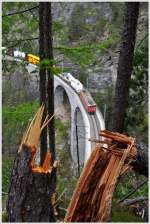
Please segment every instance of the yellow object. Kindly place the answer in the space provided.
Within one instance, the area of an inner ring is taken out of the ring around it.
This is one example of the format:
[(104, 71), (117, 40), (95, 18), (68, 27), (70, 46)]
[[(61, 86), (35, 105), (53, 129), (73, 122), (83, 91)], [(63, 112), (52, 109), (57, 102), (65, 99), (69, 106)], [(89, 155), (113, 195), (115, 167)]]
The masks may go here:
[(39, 64), (40, 60), (40, 57), (30, 54), (27, 54), (26, 59), (27, 61), (31, 63), (36, 65)]

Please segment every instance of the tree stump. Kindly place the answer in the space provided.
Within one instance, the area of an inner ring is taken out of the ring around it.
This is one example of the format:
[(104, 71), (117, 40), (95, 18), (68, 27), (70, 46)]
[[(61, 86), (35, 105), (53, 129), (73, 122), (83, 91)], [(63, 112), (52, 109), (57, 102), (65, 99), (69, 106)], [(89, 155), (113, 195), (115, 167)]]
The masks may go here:
[(98, 144), (92, 153), (84, 168), (80, 177), (73, 195), (65, 217), (65, 222), (106, 222), (110, 221), (111, 216), (111, 211), (112, 199), (116, 184), (119, 176), (125, 173), (129, 169), (131, 168), (131, 162), (136, 159), (137, 151), (135, 145), (134, 139), (130, 137), (116, 133), (110, 132), (105, 130), (100, 132), (100, 135), (106, 139), (104, 141), (100, 140), (101, 144)]
[(51, 173), (45, 173), (33, 172), (30, 164), (32, 155), (31, 153), (31, 149), (25, 145), (24, 146), (20, 153), (18, 153), (15, 161), (13, 171), (12, 170), (11, 182), (9, 191), (7, 207), (8, 219), (9, 222), (50, 222), (54, 221), (53, 208), (51, 201), (51, 196), (55, 189), (55, 184), (53, 176), (55, 170), (53, 169)]
[(52, 195), (55, 191), (55, 182), (56, 162), (52, 163), (53, 158), (51, 154), (48, 150), (43, 163), (42, 166), (35, 164), (35, 158), (38, 144), (41, 132), (51, 119), (47, 117), (42, 125), (42, 117), (44, 110), (44, 105), (42, 105), (37, 112), (27, 129), (24, 135), (19, 149), (15, 160), (14, 165), (12, 172), (10, 186), (8, 196), (7, 208), (8, 220), (10, 222), (53, 222), (54, 220), (53, 208)]

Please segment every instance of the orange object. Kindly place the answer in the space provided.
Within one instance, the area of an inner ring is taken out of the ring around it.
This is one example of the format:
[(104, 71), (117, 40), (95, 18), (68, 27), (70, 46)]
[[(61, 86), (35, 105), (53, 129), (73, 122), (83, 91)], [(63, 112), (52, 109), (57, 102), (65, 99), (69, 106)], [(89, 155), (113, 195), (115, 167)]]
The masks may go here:
[[(131, 168), (131, 163), (136, 157), (137, 151), (135, 147), (135, 142), (133, 138), (118, 133), (114, 133), (105, 130), (100, 132), (100, 136), (104, 136), (106, 138), (103, 142), (102, 139), (99, 144), (97, 144), (85, 166), (80, 177), (78, 181), (77, 186), (74, 192), (64, 220), (66, 222), (106, 222), (110, 221), (111, 207), (112, 199), (115, 187), (119, 176)], [(98, 140), (95, 141), (98, 142)]]

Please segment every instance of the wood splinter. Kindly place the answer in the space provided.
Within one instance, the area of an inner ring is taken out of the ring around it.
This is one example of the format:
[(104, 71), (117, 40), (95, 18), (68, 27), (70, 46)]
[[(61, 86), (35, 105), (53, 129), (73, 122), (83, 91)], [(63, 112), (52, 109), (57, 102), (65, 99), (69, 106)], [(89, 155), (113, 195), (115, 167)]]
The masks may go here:
[(42, 119), (44, 110), (44, 106), (43, 104), (38, 110), (34, 117), (28, 126), (24, 134), (15, 160), (14, 165), (12, 172), (10, 186), (8, 196), (7, 208), (8, 220), (10, 222), (54, 222), (54, 217), (53, 204), (51, 199), (55, 189), (54, 180), (54, 172), (58, 165), (57, 161), (52, 162), (52, 154), (48, 149), (42, 166), (35, 164), (35, 158), (37, 153), (40, 136), (42, 131), (48, 124), (52, 119), (54, 115), (50, 118), (47, 116), (42, 124)]
[[(78, 181), (76, 188), (74, 192), (69, 206), (65, 218), (65, 222), (107, 222), (111, 220), (110, 213), (111, 215), (111, 207), (112, 199), (115, 188), (118, 178), (130, 169), (132, 168), (131, 163), (136, 157), (137, 153), (134, 139), (125, 135), (104, 130), (100, 132), (100, 136), (104, 136), (104, 141), (92, 139), (89, 140), (102, 144), (97, 144), (85, 166)], [(105, 148), (103, 144), (107, 144)]]

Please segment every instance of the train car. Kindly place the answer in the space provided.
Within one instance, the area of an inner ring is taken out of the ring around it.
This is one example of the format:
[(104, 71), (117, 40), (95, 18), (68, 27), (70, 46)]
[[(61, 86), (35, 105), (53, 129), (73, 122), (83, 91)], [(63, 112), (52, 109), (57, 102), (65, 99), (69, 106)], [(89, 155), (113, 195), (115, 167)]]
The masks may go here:
[(83, 86), (80, 82), (80, 81), (76, 79), (75, 82), (73, 79), (70, 84), (72, 87), (73, 88), (75, 89), (77, 93), (79, 93), (83, 90)]
[(11, 54), (16, 58), (23, 59), (25, 59), (26, 55), (25, 53), (17, 50), (14, 51), (13, 50)]
[(39, 64), (40, 60), (41, 59), (37, 56), (30, 54), (26, 54), (25, 60), (35, 65)]
[(79, 95), (82, 102), (86, 110), (90, 115), (95, 114), (96, 110), (96, 104), (89, 93), (85, 91), (81, 91)]
[(83, 90), (83, 86), (81, 82), (77, 79), (73, 77), (70, 73), (65, 73), (61, 74), (61, 76), (65, 81), (69, 83), (74, 90), (78, 93), (79, 93)]
[(40, 60), (41, 59), (37, 56), (30, 54), (28, 54), (17, 50), (13, 52), (13, 56), (16, 58), (23, 59), (26, 61), (27, 61), (32, 64), (36, 65), (39, 64)]
[(73, 78), (71, 77), (73, 77), (70, 73), (64, 72), (66, 73), (62, 73), (61, 76), (63, 79), (69, 83), (70, 83)]

